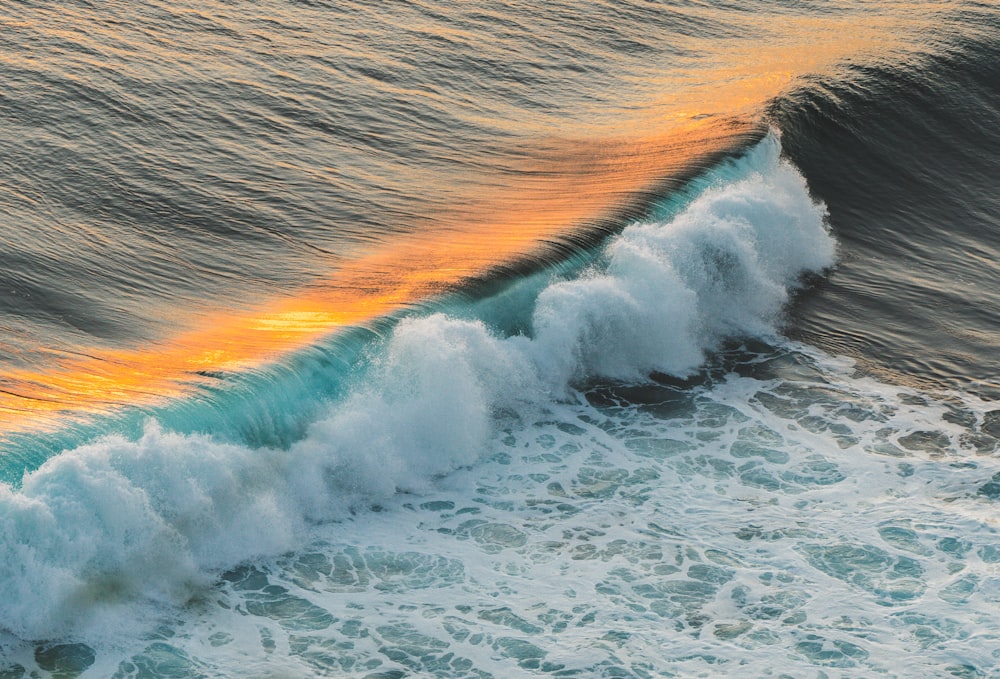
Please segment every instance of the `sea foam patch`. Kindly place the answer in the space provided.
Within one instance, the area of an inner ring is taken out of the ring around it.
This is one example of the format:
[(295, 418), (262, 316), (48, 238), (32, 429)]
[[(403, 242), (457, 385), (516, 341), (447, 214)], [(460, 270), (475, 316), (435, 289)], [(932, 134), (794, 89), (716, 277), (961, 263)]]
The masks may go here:
[(125, 659), (109, 654), (105, 672), (137, 677), (155, 661), (207, 676), (245, 671), (251, 676), (384, 676), (415, 674), (468, 677), (550, 674), (557, 676), (760, 676), (783, 672), (796, 676), (883, 674), (889, 676), (976, 675), (996, 666), (995, 608), (1000, 590), (995, 571), (1000, 555), (994, 501), (979, 490), (997, 471), (998, 442), (987, 426), (996, 404), (952, 397), (939, 398), (857, 377), (848, 363), (788, 344), (746, 356), (736, 372), (711, 372), (699, 387), (602, 382), (582, 391), (579, 402), (553, 402), (533, 420), (507, 424), (492, 438), (483, 462), (452, 474), (424, 493), (387, 496), (378, 510), (312, 526), (300, 546), (287, 554), (226, 570), (203, 604), (134, 645)]
[[(331, 672), (361, 677), (377, 671), (476, 677), (548, 672), (556, 676), (758, 675), (779, 672), (808, 676), (836, 673), (908, 676), (983, 672), (996, 665), (995, 609), (1000, 538), (993, 519), (994, 503), (978, 490), (996, 471), (997, 440), (984, 427), (994, 404), (954, 398), (942, 400), (854, 376), (849, 364), (788, 344), (751, 360), (756, 364), (686, 391), (670, 385), (605, 383), (586, 390), (582, 402), (553, 404), (539, 419), (499, 431), (483, 464), (453, 474), (443, 486), (416, 496), (390, 497), (381, 511), (317, 529), (312, 542), (286, 557), (226, 573), (220, 606), (208, 609), (175, 645), (179, 652), (229, 666), (252, 656), (264, 671)], [(268, 660), (267, 646), (289, 649), (293, 659)], [(211, 650), (204, 641), (225, 630), (230, 639)]]

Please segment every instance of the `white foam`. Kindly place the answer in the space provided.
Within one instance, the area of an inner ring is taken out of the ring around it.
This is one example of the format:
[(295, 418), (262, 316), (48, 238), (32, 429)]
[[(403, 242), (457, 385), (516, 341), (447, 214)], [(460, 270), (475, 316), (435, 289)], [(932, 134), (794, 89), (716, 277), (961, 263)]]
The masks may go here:
[[(517, 676), (542, 671), (614, 676), (676, 674), (680, 676), (821, 676), (818, 672), (889, 676), (974, 676), (995, 667), (998, 542), (992, 503), (976, 495), (977, 487), (999, 469), (994, 456), (978, 455), (966, 439), (992, 405), (969, 400), (936, 401), (917, 392), (854, 377), (844, 364), (786, 344), (769, 379), (736, 376), (683, 394), (689, 405), (668, 418), (634, 400), (551, 404), (544, 417), (493, 438), (491, 460), (451, 476), (448, 487), (390, 498), (384, 512), (317, 527), (312, 541), (287, 556), (226, 576), (223, 605), (191, 620), (171, 644), (226, 675), (238, 674), (248, 658), (260, 659), (259, 676), (365, 675), (375, 671), (427, 676)], [(602, 385), (596, 390), (629, 393), (631, 386)], [(659, 401), (656, 387), (646, 386), (652, 405)], [(219, 648), (205, 642), (223, 633)]]
[(83, 621), (97, 610), (131, 601), (181, 603), (225, 569), (252, 558), (296, 548), (310, 522), (341, 518), (348, 508), (406, 490), (425, 490), (435, 477), (475, 462), (488, 449), (499, 423), (537, 414), (584, 378), (636, 379), (657, 371), (686, 376), (726, 337), (735, 334), (768, 335), (776, 332), (783, 304), (802, 273), (832, 265), (835, 245), (824, 224), (825, 208), (811, 199), (801, 174), (780, 157), (778, 138), (773, 134), (725, 172), (737, 178), (717, 182), (673, 220), (632, 225), (608, 245), (602, 266), (577, 279), (554, 283), (538, 296), (530, 336), (496, 337), (483, 321), (457, 320), (442, 314), (403, 320), (357, 388), (310, 427), (304, 439), (285, 450), (247, 448), (202, 436), (171, 434), (152, 422), (137, 442), (113, 435), (55, 457), (27, 476), (18, 490), (0, 486), (0, 579), (6, 591), (0, 602), (0, 625), (25, 640), (79, 632)]
[(778, 138), (772, 133), (735, 168), (738, 179), (711, 187), (676, 218), (666, 223), (648, 222), (630, 226), (608, 246), (606, 271), (550, 286), (539, 297), (534, 318), (537, 358), (549, 380), (560, 383), (581, 377), (642, 378), (654, 371), (686, 376), (702, 364), (705, 352), (716, 348), (723, 338), (735, 335), (769, 336), (776, 331), (781, 309), (801, 274), (833, 265), (836, 244), (825, 226), (825, 208), (811, 199), (803, 176), (789, 163), (781, 160)]

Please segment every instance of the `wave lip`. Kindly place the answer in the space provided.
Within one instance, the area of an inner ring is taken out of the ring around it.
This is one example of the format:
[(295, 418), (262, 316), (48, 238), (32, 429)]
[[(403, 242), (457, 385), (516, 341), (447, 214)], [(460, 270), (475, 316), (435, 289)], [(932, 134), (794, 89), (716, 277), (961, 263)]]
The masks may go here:
[(401, 321), (355, 389), (310, 426), (303, 438), (286, 449), (250, 447), (166, 431), (152, 422), (137, 441), (114, 435), (53, 457), (25, 478), (20, 490), (0, 486), (0, 578), (8, 593), (0, 604), (0, 622), (22, 639), (50, 638), (79, 630), (80, 621), (97, 609), (122, 602), (180, 602), (237, 563), (295, 548), (312, 522), (341, 518), (346, 510), (403, 490), (423, 490), (439, 475), (475, 462), (490, 450), (498, 425), (516, 426), (520, 416), (534, 416), (550, 402), (573, 395), (574, 385), (587, 379), (640, 380), (654, 370), (680, 376), (691, 374), (723, 339), (736, 335), (768, 336), (778, 332), (782, 307), (802, 274), (832, 265), (836, 247), (825, 223), (825, 207), (811, 199), (803, 176), (781, 156), (779, 137), (773, 132), (746, 155), (717, 167), (707, 188), (674, 217), (635, 223), (610, 242), (595, 264), (574, 279), (553, 281), (536, 298), (529, 333), (503, 337), (491, 330), (491, 318), (460, 319), (442, 313)]
[(764, 336), (775, 333), (783, 305), (802, 274), (832, 266), (836, 246), (825, 225), (826, 209), (811, 199), (803, 176), (781, 157), (777, 133), (772, 132), (746, 156), (728, 168), (738, 178), (712, 186), (669, 222), (650, 221), (631, 225), (607, 247), (607, 270), (601, 274), (556, 284), (541, 293), (535, 315), (536, 340), (555, 361), (566, 346), (573, 347), (573, 365), (567, 366), (572, 377), (641, 378), (653, 371), (677, 375), (689, 375), (724, 338), (739, 335)]

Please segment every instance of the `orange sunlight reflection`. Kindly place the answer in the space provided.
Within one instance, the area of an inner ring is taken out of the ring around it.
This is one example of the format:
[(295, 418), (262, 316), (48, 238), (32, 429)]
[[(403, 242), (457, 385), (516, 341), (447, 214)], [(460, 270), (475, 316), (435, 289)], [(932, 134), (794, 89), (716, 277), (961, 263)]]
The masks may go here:
[(538, 167), (525, 167), (521, 175), (526, 178), (503, 193), (496, 191), (490, 199), (472, 202), (442, 221), (453, 225), (436, 232), (401, 237), (392, 245), (350, 261), (326, 279), (312, 283), (293, 298), (277, 299), (248, 313), (223, 313), (199, 320), (197, 326), (144, 350), (89, 350), (86, 355), (64, 356), (56, 370), (45, 372), (11, 371), (4, 375), (0, 399), (0, 425), (7, 433), (41, 426), (72, 414), (108, 413), (126, 404), (144, 405), (183, 394), (208, 381), (199, 372), (250, 368), (305, 346), (342, 327), (357, 326), (443, 292), (465, 281), (538, 252), (544, 244), (609, 216), (614, 209), (633, 200), (636, 194), (664, 176), (673, 176), (731, 142), (734, 134), (751, 132), (751, 127), (695, 121), (684, 131), (677, 129), (665, 139), (614, 142), (606, 140), (594, 148), (581, 145)]
[[(184, 319), (191, 327), (144, 349), (112, 350), (95, 349), (58, 360), (55, 369), (10, 371), (0, 379), (0, 430), (10, 432), (47, 427), (60, 418), (111, 412), (126, 404), (148, 405), (189, 392), (208, 382), (198, 372), (245, 369), (263, 364), (344, 327), (363, 325), (505, 265), (535, 254), (549, 242), (609, 218), (637, 201), (666, 179), (683, 174), (759, 129), (762, 107), (808, 73), (824, 74), (858, 55), (887, 57), (901, 46), (898, 29), (889, 18), (874, 16), (863, 26), (856, 15), (849, 20), (834, 17), (808, 18), (780, 27), (780, 40), (732, 41), (731, 54), (713, 55), (712, 68), (682, 68), (683, 81), (668, 73), (642, 88), (652, 93), (631, 118), (603, 126), (576, 126), (560, 139), (542, 130), (522, 136), (535, 141), (534, 159), (500, 176), (478, 178), (482, 189), (448, 215), (440, 215), (437, 229), (399, 238), (394, 244), (352, 259), (325, 279), (311, 282), (293, 298), (274, 299), (245, 314), (220, 311), (212, 316)], [(769, 27), (754, 27), (765, 36)]]

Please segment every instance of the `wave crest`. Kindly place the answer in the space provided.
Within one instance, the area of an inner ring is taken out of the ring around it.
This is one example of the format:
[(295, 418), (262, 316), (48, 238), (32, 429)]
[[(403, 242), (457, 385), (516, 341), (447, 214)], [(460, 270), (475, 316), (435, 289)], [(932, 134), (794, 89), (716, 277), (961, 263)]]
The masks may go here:
[(574, 383), (588, 379), (640, 380), (653, 371), (688, 376), (726, 336), (776, 334), (783, 305), (802, 274), (832, 265), (836, 246), (825, 224), (825, 207), (811, 199), (803, 176), (780, 156), (779, 138), (773, 132), (743, 157), (718, 167), (710, 186), (674, 217), (632, 224), (611, 242), (595, 265), (575, 279), (552, 282), (537, 296), (529, 333), (503, 337), (490, 330), (490, 318), (462, 320), (441, 313), (400, 322), (357, 387), (310, 426), (303, 438), (286, 449), (255, 448), (217, 441), (206, 436), (169, 433), (151, 422), (137, 441), (114, 435), (53, 457), (25, 478), (20, 490), (0, 485), (0, 578), (9, 588), (0, 606), (1, 624), (23, 639), (47, 638), (73, 630), (86, 614), (125, 600), (181, 601), (219, 572), (246, 560), (295, 548), (311, 522), (336, 518), (353, 506), (402, 490), (420, 490), (439, 475), (474, 462), (488, 451), (500, 421), (515, 427), (519, 414), (536, 413), (549, 401), (572, 394)]

